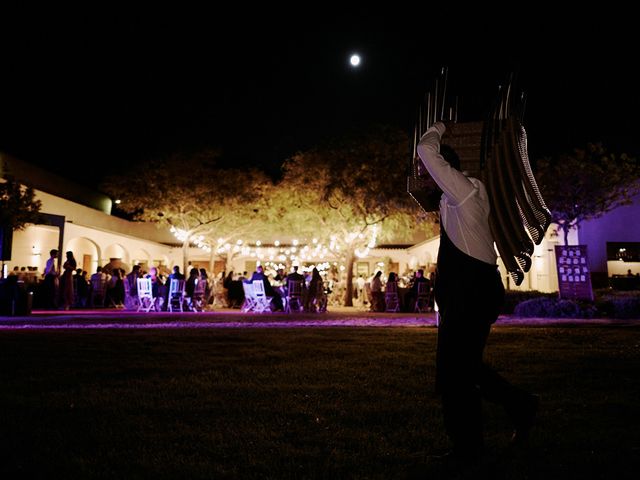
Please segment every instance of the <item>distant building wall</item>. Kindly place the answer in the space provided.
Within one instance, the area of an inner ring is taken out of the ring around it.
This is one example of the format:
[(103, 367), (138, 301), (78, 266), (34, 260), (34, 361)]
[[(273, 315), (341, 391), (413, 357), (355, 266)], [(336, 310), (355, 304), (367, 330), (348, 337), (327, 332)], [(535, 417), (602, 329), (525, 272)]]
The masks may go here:
[(636, 268), (635, 265), (625, 268), (625, 262), (619, 262), (619, 266), (614, 264), (610, 270), (607, 264), (607, 242), (640, 242), (640, 195), (637, 195), (631, 205), (619, 207), (600, 218), (583, 222), (578, 233), (580, 243), (588, 245), (589, 264), (592, 272), (607, 273), (609, 277), (614, 274), (625, 273), (630, 268)]

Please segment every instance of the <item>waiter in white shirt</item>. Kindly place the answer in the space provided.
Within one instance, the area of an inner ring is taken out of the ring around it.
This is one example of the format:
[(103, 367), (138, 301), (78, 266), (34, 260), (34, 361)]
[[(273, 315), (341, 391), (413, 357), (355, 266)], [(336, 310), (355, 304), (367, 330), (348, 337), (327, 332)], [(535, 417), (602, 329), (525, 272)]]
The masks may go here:
[(438, 121), (422, 137), (418, 146), (418, 153), (427, 170), (443, 192), (439, 205), (441, 232), (434, 292), (440, 315), (436, 362), (436, 390), (441, 394), (445, 427), (453, 446), (452, 455), (456, 461), (466, 464), (476, 464), (482, 459), (483, 445), (481, 398), (503, 404), (514, 425), (513, 443), (525, 444), (537, 409), (538, 397), (513, 386), (483, 362), (483, 352), (491, 326), (497, 319), (504, 297), (504, 289), (496, 264), (497, 257), (489, 224), (490, 207), (486, 189), (482, 182), (461, 172), (459, 159), (451, 147), (440, 144), (447, 127)]
[(58, 272), (56, 264), (58, 257), (58, 250), (53, 248), (50, 252), (50, 258), (47, 260), (43, 274), (44, 276), (43, 287), (43, 291), (47, 308), (57, 308), (57, 286)]

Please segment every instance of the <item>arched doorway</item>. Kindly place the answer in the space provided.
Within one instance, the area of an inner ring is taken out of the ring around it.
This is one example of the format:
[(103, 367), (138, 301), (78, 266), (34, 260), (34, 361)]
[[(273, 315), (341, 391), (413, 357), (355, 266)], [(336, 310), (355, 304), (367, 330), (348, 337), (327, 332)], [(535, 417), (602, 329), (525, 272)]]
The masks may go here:
[(101, 256), (100, 247), (93, 241), (85, 237), (75, 237), (68, 241), (64, 249), (65, 251), (72, 251), (77, 262), (78, 268), (81, 268), (89, 273), (89, 275), (96, 271)]

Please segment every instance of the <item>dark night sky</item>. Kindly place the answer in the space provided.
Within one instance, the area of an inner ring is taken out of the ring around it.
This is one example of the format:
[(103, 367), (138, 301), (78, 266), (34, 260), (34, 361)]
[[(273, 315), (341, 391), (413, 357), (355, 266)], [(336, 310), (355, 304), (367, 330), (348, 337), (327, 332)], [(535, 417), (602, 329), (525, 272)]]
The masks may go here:
[[(435, 27), (437, 15), (403, 10), (395, 12), (353, 14), (334, 11), (308, 13), (264, 11), (239, 12), (140, 12), (118, 11), (6, 13), (2, 16), (0, 95), (0, 149), (70, 177), (96, 183), (102, 174), (125, 169), (130, 163), (174, 151), (213, 147), (223, 148), (227, 165), (259, 165), (273, 171), (291, 153), (351, 128), (376, 123), (396, 125), (410, 132), (418, 103), (441, 65), (449, 65), (450, 89), (461, 96), (461, 116), (471, 119), (481, 119), (509, 71), (516, 70), (528, 98), (526, 118), (532, 157), (586, 141), (602, 140), (612, 149), (640, 152), (637, 113), (640, 109), (637, 75), (638, 45), (631, 27), (605, 19), (596, 12), (587, 12), (588, 20), (555, 19), (551, 21), (530, 18), (526, 25), (509, 21), (482, 21), (472, 14), (454, 23)], [(363, 56), (363, 67), (355, 71), (347, 65), (349, 53), (356, 51)]]

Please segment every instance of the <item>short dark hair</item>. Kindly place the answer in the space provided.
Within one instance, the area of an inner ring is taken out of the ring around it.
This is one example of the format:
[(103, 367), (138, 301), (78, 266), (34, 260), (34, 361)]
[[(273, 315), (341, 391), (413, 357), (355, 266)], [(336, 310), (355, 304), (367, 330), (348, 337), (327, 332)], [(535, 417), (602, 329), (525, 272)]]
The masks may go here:
[(461, 170), (460, 160), (455, 150), (449, 145), (445, 144), (440, 144), (440, 153), (443, 157), (451, 166), (457, 170)]

